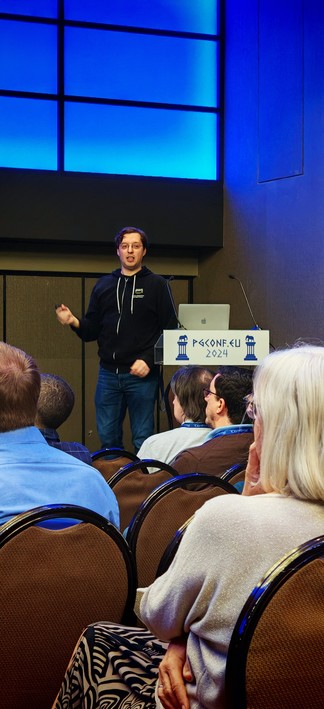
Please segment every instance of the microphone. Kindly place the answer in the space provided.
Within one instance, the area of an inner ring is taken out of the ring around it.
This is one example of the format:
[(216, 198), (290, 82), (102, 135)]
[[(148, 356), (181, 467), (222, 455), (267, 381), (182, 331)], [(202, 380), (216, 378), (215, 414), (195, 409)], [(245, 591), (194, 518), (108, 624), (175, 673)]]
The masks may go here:
[(239, 282), (241, 289), (243, 294), (250, 313), (252, 319), (256, 329), (260, 330), (262, 329), (257, 323), (252, 311), (249, 301), (242, 283), (240, 279), (234, 275), (232, 274), (228, 274), (228, 277)]

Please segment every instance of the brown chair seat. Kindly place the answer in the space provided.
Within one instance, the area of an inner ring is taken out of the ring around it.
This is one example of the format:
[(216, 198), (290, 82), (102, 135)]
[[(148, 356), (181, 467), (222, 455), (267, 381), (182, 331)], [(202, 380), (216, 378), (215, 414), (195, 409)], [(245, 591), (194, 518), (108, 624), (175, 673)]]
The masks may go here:
[(324, 705), (324, 535), (302, 545), (288, 554), (268, 572), (248, 598), (236, 623), (228, 650), (225, 683), (228, 709), (323, 709)]
[[(163, 462), (154, 459), (146, 459), (146, 460), (130, 463), (126, 465), (118, 471), (110, 478), (109, 483), (115, 494), (119, 505), (120, 517), (120, 529), (123, 531), (127, 528), (132, 518), (137, 511), (141, 504), (156, 487), (163, 482), (172, 478), (177, 475), (176, 471), (169, 465)], [(157, 469), (154, 472), (148, 473), (148, 467)]]
[[(1, 637), (1, 705), (7, 709), (50, 709), (57, 693), (75, 645), (83, 629), (90, 623), (106, 619), (115, 622), (132, 622), (136, 583), (135, 565), (127, 543), (117, 528), (100, 515), (84, 508), (72, 505), (48, 505), (19, 515), (3, 525), (0, 531), (0, 606), (2, 610)], [(54, 531), (36, 525), (45, 520), (62, 517), (80, 519), (81, 523)]]
[(91, 454), (92, 465), (101, 473), (107, 482), (109, 482), (111, 477), (121, 468), (133, 461), (140, 460), (136, 454), (121, 448), (103, 448)]
[(144, 501), (131, 521), (127, 533), (126, 537), (135, 558), (137, 570), (139, 586), (147, 586), (154, 581), (161, 558), (176, 531), (193, 515), (195, 511), (211, 498), (223, 494), (240, 494), (233, 486), (218, 477), (199, 473), (193, 473), (185, 475), (179, 475), (160, 484)]

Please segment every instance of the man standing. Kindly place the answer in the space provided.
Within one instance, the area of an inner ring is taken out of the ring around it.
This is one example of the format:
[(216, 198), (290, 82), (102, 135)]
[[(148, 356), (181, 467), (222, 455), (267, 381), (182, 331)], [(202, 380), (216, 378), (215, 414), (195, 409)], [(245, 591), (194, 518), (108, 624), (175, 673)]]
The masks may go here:
[(129, 413), (134, 448), (137, 452), (143, 441), (154, 433), (154, 410), (158, 389), (158, 368), (154, 363), (154, 346), (163, 330), (177, 328), (177, 319), (167, 282), (162, 276), (154, 274), (142, 264), (148, 245), (146, 234), (136, 227), (125, 227), (114, 238), (121, 267), (110, 274), (100, 278), (94, 287), (85, 317), (78, 319), (63, 303), (56, 308), (57, 318), (61, 324), (70, 326), (84, 342), (98, 340), (100, 365), (95, 398), (97, 428), (102, 447), (123, 447), (122, 428), (127, 409)]

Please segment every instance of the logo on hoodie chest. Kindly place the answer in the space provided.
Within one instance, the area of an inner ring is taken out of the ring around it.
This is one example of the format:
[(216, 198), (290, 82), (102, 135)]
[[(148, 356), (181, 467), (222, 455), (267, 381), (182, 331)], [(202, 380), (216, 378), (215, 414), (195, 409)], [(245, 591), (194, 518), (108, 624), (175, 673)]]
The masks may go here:
[(136, 298), (143, 298), (144, 296), (144, 289), (142, 288), (135, 288), (134, 295), (133, 297)]

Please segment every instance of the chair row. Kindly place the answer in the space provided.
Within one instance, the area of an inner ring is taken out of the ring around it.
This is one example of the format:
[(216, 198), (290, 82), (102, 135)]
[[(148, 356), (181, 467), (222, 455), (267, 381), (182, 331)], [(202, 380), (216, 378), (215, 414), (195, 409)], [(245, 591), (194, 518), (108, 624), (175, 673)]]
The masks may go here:
[[(29, 703), (35, 707), (47, 707), (46, 697), (53, 696), (58, 689), (57, 678), (62, 677), (72, 649), (84, 627), (95, 620), (106, 619), (133, 625), (137, 622), (133, 612), (136, 587), (148, 585), (155, 578), (162, 555), (177, 530), (207, 499), (218, 494), (237, 493), (230, 484), (210, 476), (196, 474), (173, 477), (171, 469), (165, 471), (169, 479), (162, 481), (138, 507), (138, 495), (133, 495), (132, 504), (136, 511), (134, 515), (130, 505), (125, 505), (132, 516), (126, 538), (110, 523), (99, 515), (84, 508), (71, 505), (49, 505), (19, 515), (3, 525), (0, 531), (0, 568), (4, 580), (0, 605), (6, 612), (5, 630), (2, 636), (2, 645), (5, 649), (3, 669), (6, 680), (3, 690), (4, 704), (9, 709), (19, 706), (28, 706), (28, 694), (35, 695), (28, 676), (32, 665), (38, 699)], [(134, 482), (133, 476), (116, 473), (114, 487), (126, 501), (130, 497)], [(55, 531), (44, 526), (48, 521), (56, 518), (84, 522)], [(10, 702), (13, 678), (18, 668), (21, 673), (19, 683), (19, 702), (15, 705)], [(145, 480), (159, 482), (162, 476), (144, 474), (134, 461), (134, 475), (141, 475)], [(126, 480), (131, 488), (122, 487)]]
[[(0, 589), (1, 625), (2, 705), (9, 709), (31, 706), (35, 709), (50, 709), (59, 687), (74, 646), (83, 628), (89, 624), (103, 619), (132, 625), (136, 623), (133, 610), (137, 582), (135, 561), (128, 543), (117, 529), (98, 514), (72, 505), (51, 505), (21, 514), (5, 524), (0, 531), (0, 564), (2, 583)], [(321, 709), (324, 692), (324, 642), (323, 592), (324, 588), (324, 535), (303, 545), (281, 560), (261, 581), (248, 599), (235, 626), (228, 654), (226, 677), (226, 687), (229, 709), (244, 709), (251, 706), (272, 709), (278, 706), (311, 707)], [(51, 517), (79, 519), (82, 523), (55, 532), (38, 525)], [(175, 552), (190, 519), (178, 533), (169, 548), (169, 557), (156, 573), (165, 571)], [(296, 656), (300, 657), (302, 651), (303, 665), (298, 664), (298, 673), (302, 681), (296, 681)]]
[[(133, 516), (141, 504), (159, 484), (175, 477), (180, 477), (177, 471), (170, 465), (158, 460), (150, 459), (141, 460), (134, 454), (121, 449), (111, 449), (105, 448), (93, 454), (93, 464), (101, 473), (114, 491), (119, 502), (120, 514), (120, 527), (123, 531), (128, 527)], [(244, 482), (246, 460), (233, 466), (222, 475), (220, 479), (235, 485), (240, 481)], [(108, 460), (107, 456), (114, 456)], [(148, 472), (154, 468), (154, 472)]]
[[(143, 462), (136, 454), (121, 448), (103, 448), (91, 454), (92, 465), (98, 469), (107, 481), (108, 481), (123, 467), (132, 462)], [(246, 460), (233, 466), (223, 473), (221, 478), (230, 481), (234, 484), (237, 482), (244, 481), (244, 474), (246, 466)], [(152, 467), (164, 467), (172, 470), (173, 476), (178, 474), (175, 469), (160, 461), (154, 461), (157, 465)], [(145, 472), (148, 472), (148, 463), (145, 467)]]

